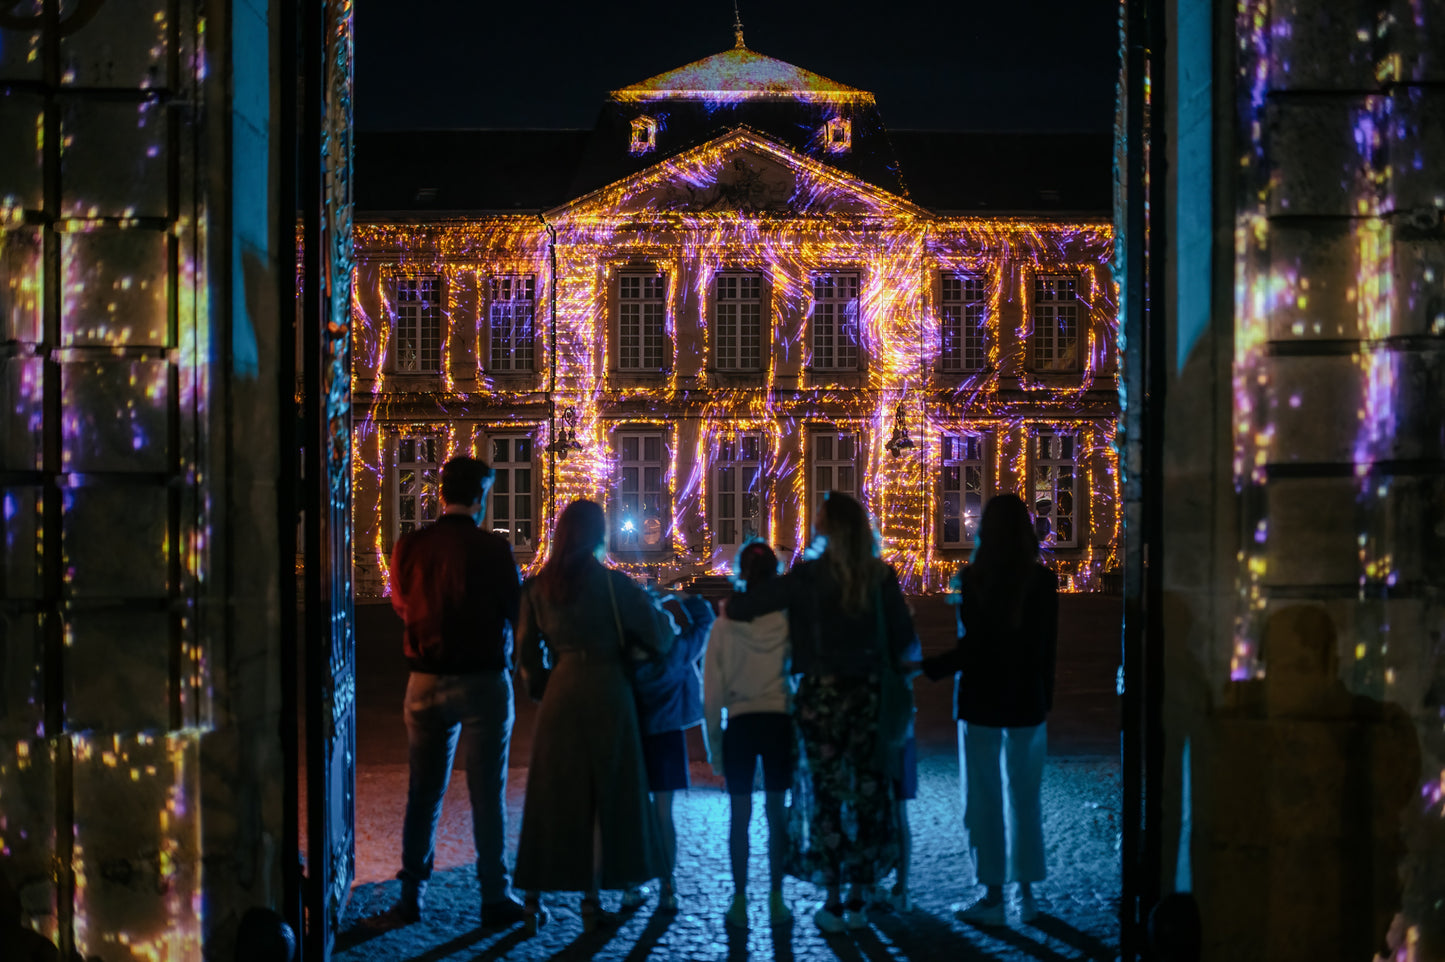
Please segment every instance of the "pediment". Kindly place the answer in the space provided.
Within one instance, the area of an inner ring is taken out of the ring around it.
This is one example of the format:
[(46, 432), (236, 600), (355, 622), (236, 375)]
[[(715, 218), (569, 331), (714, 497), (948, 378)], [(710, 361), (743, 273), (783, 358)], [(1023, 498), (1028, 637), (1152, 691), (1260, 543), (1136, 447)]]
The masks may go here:
[(754, 135), (735, 132), (709, 144), (667, 160), (565, 206), (559, 213), (583, 213), (620, 216), (666, 213), (689, 215), (736, 214), (747, 216), (876, 216), (918, 211), (910, 202)]

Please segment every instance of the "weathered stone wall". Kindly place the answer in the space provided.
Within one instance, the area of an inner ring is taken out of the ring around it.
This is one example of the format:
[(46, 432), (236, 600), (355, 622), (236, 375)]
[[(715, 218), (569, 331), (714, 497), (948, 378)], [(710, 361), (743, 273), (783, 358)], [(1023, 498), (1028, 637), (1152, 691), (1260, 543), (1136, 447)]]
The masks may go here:
[[(1183, 347), (1169, 383), (1165, 435), (1166, 811), (1165, 879), (1175, 877), (1178, 834), (1190, 827), (1193, 882), (1204, 912), (1206, 957), (1222, 959), (1367, 959), (1387, 947), (1420, 960), (1445, 958), (1445, 820), (1442, 816), (1445, 584), (1445, 146), (1445, 3), (1243, 0), (1235, 10), (1217, 10), (1212, 119), (1215, 125), (1214, 283), (1208, 327), (1197, 339), (1178, 324), (1192, 305), (1170, 303), (1171, 348)], [(1199, 119), (1201, 85), (1184, 77), (1168, 96), (1176, 136)], [(1201, 227), (1180, 222), (1169, 256), (1189, 248)], [(1190, 745), (1192, 798), (1181, 788), (1185, 741)], [(1195, 185), (1171, 183), (1176, 201)]]

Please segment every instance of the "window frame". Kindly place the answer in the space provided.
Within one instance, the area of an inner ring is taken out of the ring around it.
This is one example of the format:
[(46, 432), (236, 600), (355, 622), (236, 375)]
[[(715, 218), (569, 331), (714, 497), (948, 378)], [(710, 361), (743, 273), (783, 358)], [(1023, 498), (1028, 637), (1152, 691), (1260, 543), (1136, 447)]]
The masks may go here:
[[(977, 471), (977, 485), (978, 503), (974, 523), (975, 532), (981, 516), (983, 506), (991, 495), (989, 467), (989, 437), (985, 432), (973, 430), (945, 431), (939, 438), (937, 544), (941, 549), (969, 549), (976, 545), (976, 537), (968, 531), (967, 517), (969, 485), (967, 472), (972, 469)], [(950, 493), (948, 469), (951, 465), (960, 468), (958, 490), (960, 523), (958, 539), (949, 540), (947, 529), (947, 500)], [(968, 446), (971, 441), (977, 445), (974, 456), (969, 455)]]
[[(988, 361), (988, 277), (981, 272), (942, 272), (940, 280), (939, 319), (940, 343), (940, 371), (949, 375), (966, 375), (984, 371)], [(957, 284), (957, 296), (952, 298), (950, 288)], [(957, 351), (950, 350), (952, 342), (957, 344)]]
[[(761, 430), (746, 430), (729, 437), (720, 437), (715, 440), (710, 467), (710, 518), (714, 549), (737, 548), (751, 538), (765, 536), (767, 515), (766, 479), (763, 470), (765, 455), (765, 438)], [(730, 490), (724, 483), (724, 473), (734, 471), (738, 473)], [(723, 538), (724, 524), (731, 522), (734, 526), (733, 538)], [(751, 469), (751, 493), (747, 485), (747, 473)], [(752, 512), (748, 510), (749, 497), (753, 500)], [(752, 521), (752, 532), (748, 530), (748, 521)], [(753, 447), (750, 457), (748, 450), (749, 442)], [(730, 450), (735, 456), (726, 456)]]
[[(1081, 431), (1045, 426), (1033, 429), (1029, 435), (1029, 511), (1035, 518), (1036, 529), (1040, 534), (1041, 546), (1058, 548), (1076, 548), (1080, 546), (1083, 522), (1080, 509), (1080, 451), (1082, 436)], [(1068, 485), (1070, 511), (1062, 516), (1059, 510), (1059, 478), (1055, 475), (1050, 484), (1049, 510), (1046, 515), (1039, 512), (1041, 484), (1049, 476), (1043, 472), (1055, 472), (1064, 467), (1069, 468)], [(1056, 455), (1051, 445), (1046, 456), (1039, 452), (1046, 439), (1069, 440), (1069, 456), (1061, 454), (1066, 448), (1061, 444)], [(1066, 539), (1056, 538), (1060, 516), (1069, 518), (1071, 535)], [(1047, 519), (1047, 534), (1042, 529), (1041, 521)]]
[[(669, 358), (669, 339), (667, 329), (668, 274), (664, 271), (656, 270), (629, 269), (619, 272), (616, 285), (617, 297), (614, 324), (616, 351), (614, 365), (617, 372), (624, 375), (651, 375), (667, 373)], [(629, 308), (636, 305), (636, 364), (625, 363), (627, 349), (625, 327), (629, 322)], [(654, 335), (656, 365), (648, 365), (648, 334)], [(629, 281), (638, 281), (640, 296), (633, 296), (628, 293)], [(648, 307), (656, 307), (655, 328), (649, 322)], [(655, 284), (656, 296), (647, 296), (649, 281)]]
[[(535, 554), (539, 519), (537, 509), (539, 505), (537, 448), (534, 436), (528, 432), (499, 431), (487, 436), (488, 463), (493, 469), (494, 475), (483, 524), (486, 529), (505, 538), (516, 556), (529, 557)], [(496, 510), (501, 498), (507, 498), (509, 529), (504, 533), (497, 530)], [(524, 544), (520, 544), (516, 524), (519, 520), (527, 522), (531, 535)], [(527, 445), (528, 456), (524, 459), (513, 458), (516, 443), (524, 441)], [(515, 509), (516, 498), (528, 498), (525, 518), (519, 518)], [(518, 490), (516, 473), (523, 470), (528, 472), (525, 490)], [(508, 458), (504, 460), (497, 458), (497, 445), (502, 442), (508, 444)], [(506, 478), (505, 490), (501, 490), (504, 473)]]
[[(669, 550), (673, 508), (668, 483), (671, 449), (667, 430), (660, 427), (620, 427), (612, 432), (611, 441), (616, 482), (611, 486), (612, 508), (608, 537), (609, 551), (622, 553), (659, 554)], [(655, 498), (661, 527), (658, 544), (651, 546), (642, 543), (642, 525), (637, 525), (628, 532), (623, 529), (633, 511), (643, 516), (647, 497)], [(629, 506), (626, 474), (629, 467), (637, 470), (637, 505)], [(637, 459), (626, 458), (626, 441), (630, 438), (637, 438)], [(657, 485), (655, 490), (646, 486), (648, 467), (657, 467)], [(647, 443), (649, 439), (657, 441), (658, 458), (647, 459)]]
[[(855, 373), (863, 370), (861, 273), (853, 270), (823, 270), (812, 272), (809, 277), (810, 293), (808, 344), (810, 349), (808, 362), (810, 370), (820, 372)], [(852, 285), (851, 296), (836, 297), (830, 292), (820, 296), (820, 284), (826, 280), (836, 287), (838, 280), (850, 281)], [(820, 308), (828, 308), (828, 334), (823, 334), (820, 329)], [(820, 346), (826, 341), (830, 359), (828, 363), (820, 363)], [(851, 362), (838, 360), (842, 356), (851, 350)], [(850, 303), (854, 306), (851, 321), (847, 316), (847, 307)], [(851, 344), (846, 336), (850, 327), (852, 332)], [(841, 323), (835, 306), (841, 307)]]
[[(442, 306), (444, 299), (444, 282), (441, 273), (421, 273), (417, 274), (394, 274), (391, 279), (392, 337), (391, 364), (393, 373), (405, 375), (437, 375), (443, 372), (445, 363), (444, 350), (445, 332)], [(408, 366), (403, 359), (404, 336), (409, 327), (417, 342), (415, 366)], [(435, 333), (435, 366), (426, 367), (427, 351), (424, 341), (428, 333)], [(411, 289), (419, 295), (427, 284), (431, 285), (436, 297), (432, 302), (420, 297), (403, 297), (404, 291)], [(413, 313), (409, 306), (414, 304), (423, 305)], [(428, 313), (427, 303), (435, 304), (433, 312)]]
[[(766, 306), (766, 290), (761, 272), (726, 270), (718, 273), (713, 282), (712, 353), (713, 368), (719, 373), (734, 374), (758, 374), (764, 371), (767, 357), (768, 339), (768, 320)], [(744, 315), (746, 307), (755, 307), (757, 313), (754, 321), (756, 362), (750, 365), (743, 363), (748, 331), (744, 330), (745, 320)], [(737, 282), (737, 287), (756, 286), (756, 297), (724, 296), (724, 285), (730, 282)], [(727, 322), (736, 327), (730, 358), (724, 354), (723, 345), (724, 326)], [(729, 308), (736, 309), (737, 315), (729, 322), (723, 318)]]
[[(1029, 354), (1030, 369), (1038, 373), (1075, 373), (1079, 371), (1084, 337), (1083, 323), (1085, 316), (1080, 292), (1082, 276), (1067, 272), (1041, 272), (1034, 275), (1033, 293), (1030, 307), (1031, 329)], [(1065, 360), (1061, 346), (1067, 339), (1061, 336), (1060, 321), (1066, 313), (1072, 316), (1072, 356)], [(1054, 292), (1049, 286), (1067, 282), (1073, 292), (1067, 297), (1053, 296)], [(1040, 357), (1046, 347), (1049, 357)]]
[[(400, 435), (396, 438), (390, 483), (392, 515), (390, 525), (393, 545), (403, 536), (424, 526), (438, 517), (441, 508), (440, 471), (445, 459), (445, 436), (441, 433), (418, 432)], [(407, 446), (427, 442), (433, 444), (431, 460), (424, 460), (414, 456), (403, 460)], [(419, 476), (421, 490), (408, 493), (403, 491), (403, 471), (408, 467)], [(415, 497), (416, 507), (410, 518), (403, 517), (404, 497)], [(422, 516), (428, 496), (431, 500), (431, 516)], [(426, 489), (428, 472), (431, 476), (429, 493)]]
[[(862, 477), (859, 465), (863, 449), (863, 439), (861, 431), (857, 427), (839, 426), (821, 426), (807, 432), (804, 463), (807, 474), (809, 539), (811, 543), (813, 526), (824, 496), (828, 490), (840, 490), (861, 502), (863, 497), (861, 485)], [(821, 467), (833, 471), (841, 467), (851, 468), (852, 474), (852, 488), (831, 483), (825, 488), (819, 481)], [(853, 448), (852, 458), (837, 457), (837, 452), (842, 446), (840, 438), (850, 438)], [(824, 458), (819, 456), (819, 441), (823, 438), (831, 438), (832, 457)]]
[[(535, 373), (536, 358), (535, 341), (537, 277), (535, 273), (494, 273), (487, 276), (487, 336), (486, 373), (502, 375)], [(499, 314), (510, 315), (502, 319), (507, 321), (508, 337), (498, 338)], [(526, 305), (527, 311), (524, 325), (519, 324), (518, 305)], [(505, 355), (505, 363), (499, 363), (499, 343), (510, 346)], [(518, 288), (525, 292), (524, 296), (515, 296)], [(526, 330), (519, 332), (519, 326)]]

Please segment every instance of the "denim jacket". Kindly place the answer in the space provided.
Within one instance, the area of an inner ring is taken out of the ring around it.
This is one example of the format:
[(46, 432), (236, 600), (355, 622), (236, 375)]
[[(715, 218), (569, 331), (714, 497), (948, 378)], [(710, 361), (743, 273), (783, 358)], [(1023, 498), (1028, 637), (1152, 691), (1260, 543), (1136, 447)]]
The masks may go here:
[(690, 621), (682, 629), (670, 650), (664, 656), (637, 664), (633, 679), (641, 728), (644, 735), (689, 728), (701, 723), (703, 718), (702, 661), (715, 614), (708, 600), (696, 595), (685, 595), (680, 602)]

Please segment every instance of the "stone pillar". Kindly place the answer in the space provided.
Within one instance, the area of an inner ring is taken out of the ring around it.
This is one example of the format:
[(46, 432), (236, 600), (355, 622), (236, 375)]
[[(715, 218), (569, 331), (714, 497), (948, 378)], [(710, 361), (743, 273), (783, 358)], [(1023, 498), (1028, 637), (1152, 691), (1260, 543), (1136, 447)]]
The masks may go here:
[[(1445, 744), (1441, 714), (1445, 697), (1445, 238), (1445, 6), (1440, 3), (1242, 0), (1235, 9), (1214, 9), (1213, 72), (1177, 70), (1209, 18), (1209, 5), (1173, 0), (1169, 43), (1171, 274), (1167, 320), (1171, 362), (1164, 444), (1166, 840), (1161, 876), (1194, 886), (1203, 910), (1207, 959), (1369, 959), (1377, 950), (1416, 960), (1445, 958)], [(1203, 122), (1214, 124), (1214, 188), (1194, 177), (1182, 146)], [(1214, 285), (1194, 285), (1187, 277), (1200, 249), (1212, 249)], [(1184, 759), (1191, 758), (1192, 798), (1182, 792)], [(1192, 216), (1203, 190), (1213, 219)], [(1213, 302), (1201, 313), (1197, 298), (1205, 290)], [(1186, 853), (1193, 873), (1175, 873)]]

